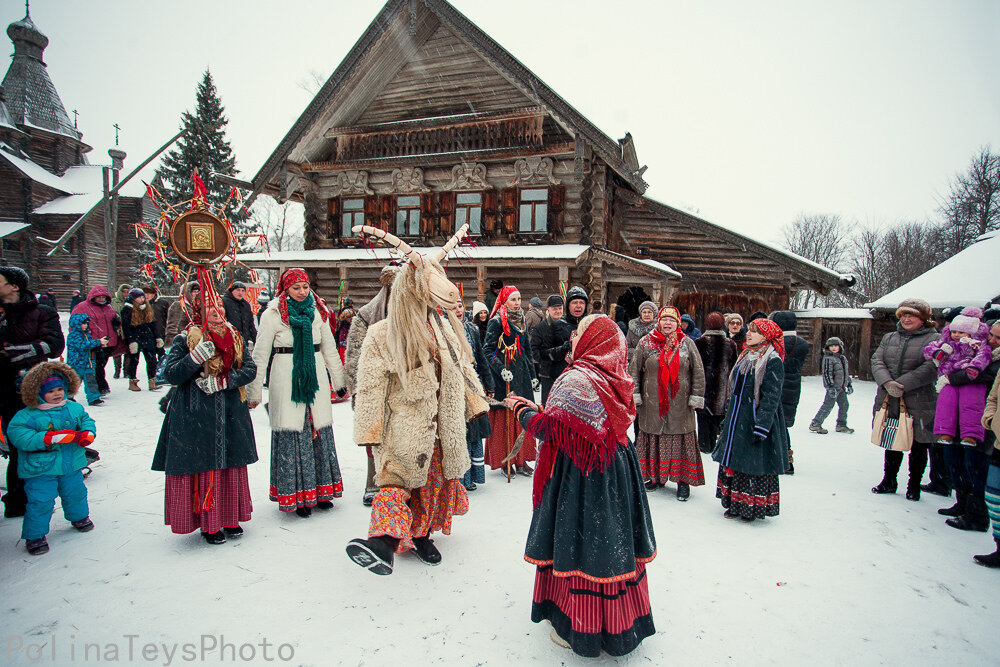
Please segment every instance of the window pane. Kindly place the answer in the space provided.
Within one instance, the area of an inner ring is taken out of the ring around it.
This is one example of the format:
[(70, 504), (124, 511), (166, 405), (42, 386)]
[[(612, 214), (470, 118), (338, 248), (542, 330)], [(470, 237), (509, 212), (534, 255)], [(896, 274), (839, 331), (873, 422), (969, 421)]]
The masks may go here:
[(347, 212), (342, 215), (342, 228), (341, 237), (348, 237), (352, 235), (351, 229), (353, 225), (353, 215), (354, 214)]
[(548, 195), (548, 189), (527, 189), (521, 191), (521, 201), (547, 201)]
[(469, 210), (470, 226), (470, 233), (475, 234), (481, 234), (481, 215), (482, 211), (481, 207), (474, 207)]
[(534, 231), (543, 232), (547, 231), (547, 203), (545, 203), (536, 205), (535, 210), (535, 218)]
[(396, 235), (401, 236), (406, 235), (407, 210), (397, 210), (396, 225)]
[(420, 199), (419, 196), (399, 196), (397, 199), (397, 206), (401, 208), (406, 207), (419, 207), (420, 203)]
[(457, 204), (481, 204), (482, 200), (482, 193), (459, 193), (457, 196)]
[(519, 231), (532, 231), (532, 208), (531, 204), (520, 204), (519, 227)]
[(414, 236), (419, 235), (420, 209), (409, 210), (409, 235)]
[(467, 222), (467, 213), (468, 209), (461, 207), (456, 209), (456, 220), (455, 225), (456, 229), (458, 229)]
[(364, 206), (364, 199), (350, 199), (342, 201), (343, 209), (346, 210), (363, 210)]

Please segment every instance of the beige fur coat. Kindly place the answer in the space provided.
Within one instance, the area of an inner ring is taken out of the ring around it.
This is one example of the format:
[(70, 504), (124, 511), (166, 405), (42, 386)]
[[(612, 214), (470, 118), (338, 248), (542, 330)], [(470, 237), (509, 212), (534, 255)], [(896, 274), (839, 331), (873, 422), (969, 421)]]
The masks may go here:
[[(432, 365), (410, 371), (406, 388), (392, 369), (386, 346), (388, 321), (384, 320), (371, 325), (363, 342), (358, 367), (354, 413), (354, 440), (360, 446), (373, 445), (377, 485), (416, 489), (425, 485), (436, 436), (440, 438), (444, 478), (451, 480), (460, 478), (471, 466), (465, 437), (466, 422), (486, 413), (488, 406), (482, 397), (483, 389), (470, 363), (456, 365), (443, 341), (446, 335), (457, 355), (459, 349), (458, 340), (452, 327), (444, 320), (445, 333), (436, 324), (432, 325), (440, 345), (441, 381), (439, 385)], [(467, 384), (463, 375), (473, 383), (475, 395), (466, 390)]]

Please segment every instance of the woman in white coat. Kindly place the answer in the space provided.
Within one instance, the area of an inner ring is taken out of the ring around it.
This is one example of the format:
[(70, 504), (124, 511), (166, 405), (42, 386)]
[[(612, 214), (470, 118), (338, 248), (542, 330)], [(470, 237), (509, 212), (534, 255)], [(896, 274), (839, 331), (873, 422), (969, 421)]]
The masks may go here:
[(342, 396), (346, 390), (344, 371), (328, 321), (330, 315), (321, 299), (311, 291), (307, 274), (303, 269), (293, 268), (283, 272), (279, 281), (279, 297), (271, 302), (260, 320), (253, 358), (258, 367), (257, 377), (248, 387), (248, 402), (251, 409), (259, 405), (269, 359), (274, 351), (269, 382), (268, 414), (272, 431), (270, 499), (279, 503), (279, 510), (286, 512), (295, 511), (299, 516), (309, 517), (314, 506), (325, 509), (332, 508), (332, 499), (341, 497), (343, 489), (332, 429), (331, 386)]

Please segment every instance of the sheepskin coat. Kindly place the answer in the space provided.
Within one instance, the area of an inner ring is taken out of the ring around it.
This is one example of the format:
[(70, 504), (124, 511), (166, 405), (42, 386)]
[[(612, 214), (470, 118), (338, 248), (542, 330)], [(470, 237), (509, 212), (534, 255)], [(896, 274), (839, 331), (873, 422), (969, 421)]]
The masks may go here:
[(355, 315), (347, 337), (347, 344), (345, 354), (345, 367), (347, 387), (350, 393), (354, 395), (356, 391), (358, 365), (363, 342), (371, 325), (384, 319), (387, 313), (389, 297), (389, 287), (383, 286), (373, 299), (358, 310)]
[(640, 340), (630, 363), (630, 370), (635, 386), (635, 400), (637, 407), (636, 427), (646, 433), (658, 435), (682, 435), (696, 431), (696, 409), (704, 407), (705, 377), (701, 358), (694, 341), (686, 335), (681, 341), (678, 349), (679, 359), (678, 376), (680, 385), (677, 395), (670, 399), (670, 407), (666, 415), (661, 418), (659, 412), (659, 376), (660, 354), (653, 346), (648, 334)]
[(446, 336), (457, 355), (460, 343), (453, 328), (444, 319), (444, 332), (435, 321), (431, 324), (439, 345), (438, 356), (441, 365), (439, 381), (433, 364), (409, 371), (405, 387), (395, 371), (387, 346), (388, 322), (384, 320), (370, 325), (363, 342), (358, 367), (354, 412), (354, 440), (360, 446), (372, 446), (375, 463), (375, 482), (380, 487), (394, 486), (409, 489), (425, 487), (436, 438), (440, 440), (444, 478), (449, 480), (460, 479), (471, 465), (466, 440), (466, 423), (484, 415), (488, 408), (484, 398), (473, 399), (467, 389), (466, 378), (471, 382), (476, 394), (481, 397), (484, 391), (470, 363), (455, 364), (444, 341)]
[[(248, 402), (261, 402), (262, 387), (273, 348), (288, 348), (288, 353), (275, 353), (271, 366), (269, 385), (268, 413), (272, 430), (287, 431), (301, 431), (304, 422), (306, 405), (291, 400), (292, 369), (293, 355), (290, 351), (294, 344), (292, 329), (289, 325), (282, 322), (279, 310), (279, 299), (273, 299), (261, 318), (252, 357), (257, 367), (256, 379), (248, 385)], [(331, 382), (327, 375), (328, 370), (332, 381), (332, 387), (335, 391), (346, 387), (345, 375), (332, 331), (315, 309), (312, 324), (312, 336), (314, 344), (320, 347), (315, 352), (315, 363), (318, 388), (310, 405), (314, 425), (316, 429), (332, 425)]]
[(738, 354), (736, 345), (728, 336), (727, 332), (722, 330), (706, 330), (700, 338), (694, 342), (698, 350), (702, 361), (705, 377), (704, 411), (714, 416), (724, 416), (728, 397), (729, 376)]
[(641, 339), (655, 328), (657, 322), (655, 317), (648, 323), (642, 322), (641, 317), (636, 317), (629, 321), (626, 337), (629, 359), (631, 359), (635, 349)]

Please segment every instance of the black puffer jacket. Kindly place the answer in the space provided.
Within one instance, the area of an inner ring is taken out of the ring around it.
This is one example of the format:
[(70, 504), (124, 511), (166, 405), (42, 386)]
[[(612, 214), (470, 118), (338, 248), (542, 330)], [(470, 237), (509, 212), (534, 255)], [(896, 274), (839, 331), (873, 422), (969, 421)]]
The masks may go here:
[(553, 320), (547, 316), (533, 328), (531, 335), (531, 346), (535, 361), (538, 365), (540, 377), (554, 379), (560, 375), (567, 365), (565, 358), (570, 350), (570, 338), (573, 331), (568, 322), (562, 319)]
[(257, 333), (251, 306), (245, 299), (238, 300), (234, 298), (230, 292), (226, 292), (222, 298), (227, 321), (234, 326), (241, 335), (245, 341), (253, 343), (256, 339)]
[[(23, 407), (17, 387), (18, 377), (22, 372), (47, 359), (56, 358), (63, 352), (65, 344), (58, 316), (52, 308), (39, 304), (34, 294), (25, 292), (17, 303), (0, 303), (0, 414), (5, 426), (13, 415)], [(30, 349), (18, 349), (22, 346), (31, 346)]]
[(790, 311), (777, 311), (772, 313), (770, 319), (780, 326), (785, 334), (784, 338), (785, 352), (784, 369), (785, 371), (781, 398), (785, 422), (788, 427), (793, 426), (801, 392), (801, 369), (809, 353), (810, 346), (806, 340), (794, 334), (797, 324), (797, 319), (794, 313)]

